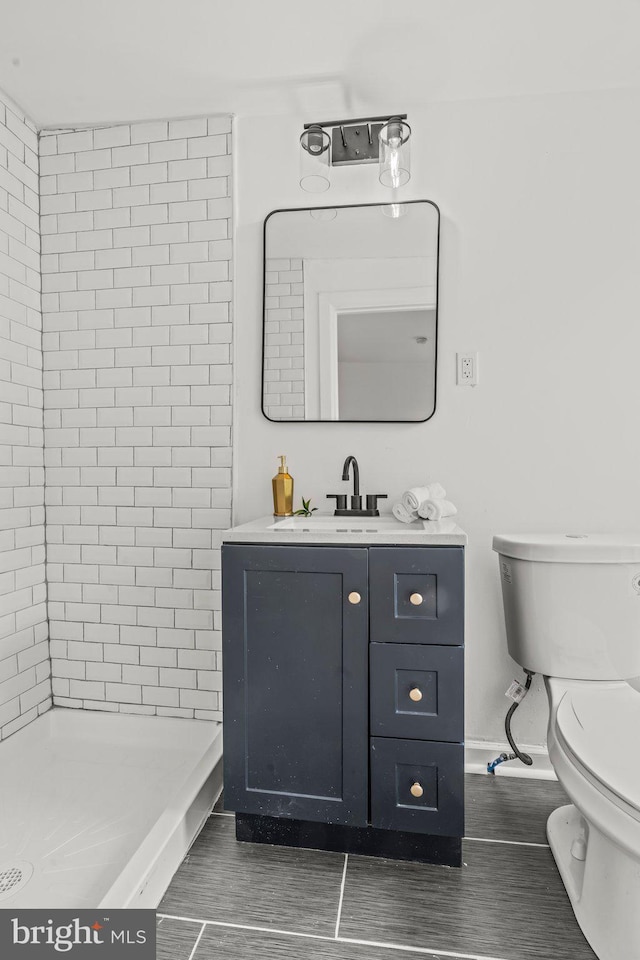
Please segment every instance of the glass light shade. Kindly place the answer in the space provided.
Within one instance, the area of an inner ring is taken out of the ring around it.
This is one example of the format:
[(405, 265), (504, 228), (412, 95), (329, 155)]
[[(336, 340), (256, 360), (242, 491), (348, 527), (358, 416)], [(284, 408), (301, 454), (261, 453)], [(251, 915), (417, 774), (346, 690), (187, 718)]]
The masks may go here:
[(407, 206), (404, 204), (396, 202), (392, 202), (381, 207), (381, 211), (383, 215), (392, 219), (397, 219), (405, 215), (407, 211)]
[(319, 126), (312, 126), (304, 131), (300, 138), (300, 187), (308, 192), (318, 193), (326, 191), (330, 187), (329, 168), (331, 138), (329, 134)]
[(310, 210), (310, 216), (314, 219), (321, 222), (328, 222), (336, 218), (337, 214), (337, 210), (333, 208), (317, 208)]
[(379, 131), (379, 180), (385, 186), (395, 189), (407, 183), (410, 178), (410, 143), (411, 129), (407, 123), (394, 117), (386, 123)]

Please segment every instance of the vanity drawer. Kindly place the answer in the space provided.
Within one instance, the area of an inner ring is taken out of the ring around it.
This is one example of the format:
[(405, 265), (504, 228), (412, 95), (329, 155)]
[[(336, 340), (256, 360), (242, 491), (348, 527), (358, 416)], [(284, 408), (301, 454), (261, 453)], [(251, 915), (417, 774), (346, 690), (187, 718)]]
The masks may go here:
[(372, 736), (460, 742), (464, 739), (464, 651), (462, 647), (409, 644), (373, 643), (370, 647), (370, 728)]
[(464, 744), (371, 738), (371, 825), (378, 828), (448, 836), (463, 836), (464, 830)]
[(445, 547), (377, 547), (369, 549), (370, 579), (370, 638), (373, 642), (424, 643), (440, 645), (462, 645), (464, 638), (464, 548)]

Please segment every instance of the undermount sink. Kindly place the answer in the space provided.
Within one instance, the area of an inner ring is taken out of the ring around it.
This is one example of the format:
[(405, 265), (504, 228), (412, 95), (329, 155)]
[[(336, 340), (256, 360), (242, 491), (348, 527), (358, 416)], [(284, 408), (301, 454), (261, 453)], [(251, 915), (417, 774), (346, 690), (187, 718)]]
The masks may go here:
[(409, 535), (421, 535), (434, 524), (428, 521), (421, 520), (408, 524), (401, 523), (392, 516), (385, 515), (377, 517), (346, 517), (342, 516), (292, 517), (280, 519), (266, 528), (273, 530), (288, 530), (302, 532), (320, 530), (328, 532), (345, 533), (382, 533), (388, 531)]

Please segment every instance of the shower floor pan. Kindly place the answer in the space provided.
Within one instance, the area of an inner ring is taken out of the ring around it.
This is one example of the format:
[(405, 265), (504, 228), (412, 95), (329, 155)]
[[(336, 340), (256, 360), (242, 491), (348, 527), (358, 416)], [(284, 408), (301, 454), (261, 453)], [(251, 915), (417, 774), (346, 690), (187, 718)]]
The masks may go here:
[(222, 726), (212, 722), (54, 708), (0, 744), (0, 909), (15, 907), (30, 908), (155, 907), (210, 812), (222, 789)]

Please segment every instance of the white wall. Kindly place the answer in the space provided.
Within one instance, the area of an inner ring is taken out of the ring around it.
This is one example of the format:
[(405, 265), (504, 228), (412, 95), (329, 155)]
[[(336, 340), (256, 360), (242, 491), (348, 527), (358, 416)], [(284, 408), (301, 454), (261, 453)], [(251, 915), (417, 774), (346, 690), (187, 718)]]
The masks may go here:
[[(237, 220), (236, 264), (235, 521), (241, 522), (272, 510), (270, 480), (277, 468), (276, 454), (287, 453), (297, 501), (302, 494), (327, 511), (324, 494), (341, 490), (340, 469), (347, 453), (359, 457), (363, 492), (389, 492), (392, 501), (409, 484), (438, 478), (460, 509), (460, 523), (468, 531), (467, 737), (503, 740), (504, 692), (516, 668), (506, 654), (496, 557), (491, 553), (491, 535), (499, 531), (618, 531), (639, 526), (640, 452), (637, 425), (640, 389), (636, 368), (640, 347), (640, 229), (640, 194), (637, 189), (640, 149), (634, 118), (640, 108), (639, 92), (609, 92), (439, 103), (409, 116), (414, 133), (412, 179), (402, 196), (435, 200), (442, 210), (440, 324), (437, 413), (428, 423), (411, 425), (269, 423), (260, 412), (262, 220), (272, 208), (313, 205), (314, 198), (298, 189), (298, 136), (306, 117), (242, 118), (237, 122), (236, 157)], [(333, 170), (333, 185), (321, 203), (371, 202), (386, 198), (373, 166)], [(544, 742), (547, 701), (538, 679), (533, 693), (519, 712), (514, 728), (523, 742)], [(480, 354), (480, 384), (475, 388), (455, 386), (455, 351), (476, 349)]]
[(33, 123), (10, 101), (0, 93), (0, 740), (12, 734), (51, 706), (51, 690), (45, 584), (42, 353), (42, 318), (40, 308), (40, 255), (37, 136)]
[(42, 134), (40, 141), (41, 158), (47, 515), (47, 567), (54, 701), (63, 706), (220, 720), (220, 539), (230, 520), (231, 490), (231, 148), (228, 116)]

